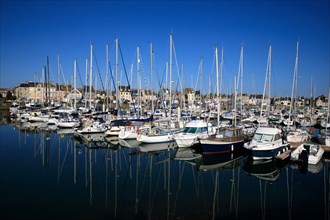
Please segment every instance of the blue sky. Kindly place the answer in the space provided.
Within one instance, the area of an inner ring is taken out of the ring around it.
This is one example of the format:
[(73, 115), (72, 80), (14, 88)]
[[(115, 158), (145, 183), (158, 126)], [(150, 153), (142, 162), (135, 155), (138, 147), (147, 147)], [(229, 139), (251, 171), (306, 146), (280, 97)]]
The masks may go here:
[[(330, 5), (329, 1), (175, 1), (5, 1), (1, 0), (1, 39), (0, 46), (1, 70), (0, 87), (15, 87), (21, 82), (34, 80), (34, 71), (40, 80), (42, 66), (46, 64), (46, 56), (50, 57), (51, 79), (57, 80), (57, 55), (59, 55), (65, 80), (70, 81), (73, 77), (73, 59), (77, 59), (79, 71), (83, 82), (85, 81), (85, 59), (90, 57), (89, 44), (93, 44), (102, 80), (105, 81), (105, 44), (109, 44), (109, 58), (113, 71), (115, 67), (115, 38), (118, 37), (122, 51), (126, 68), (128, 73), (133, 63), (133, 79), (136, 78), (136, 47), (140, 46), (143, 68), (141, 72), (143, 77), (142, 88), (148, 88), (150, 72), (149, 42), (152, 42), (156, 62), (152, 85), (155, 90), (159, 89), (156, 73), (163, 79), (165, 63), (169, 61), (169, 36), (172, 32), (179, 67), (184, 66), (184, 87), (195, 87), (201, 56), (203, 60), (202, 70), (203, 92), (209, 92), (209, 76), (212, 82), (212, 91), (215, 91), (214, 47), (224, 48), (223, 86), (222, 93), (232, 92), (234, 76), (238, 70), (241, 44), (244, 46), (244, 65), (243, 92), (262, 94), (264, 83), (269, 45), (272, 45), (272, 59), (271, 92), (272, 96), (290, 96), (294, 71), (297, 39), (299, 40), (298, 95), (310, 97), (312, 76), (316, 95), (328, 94), (330, 82)], [(173, 60), (173, 76), (175, 88), (178, 77), (176, 62)], [(118, 68), (122, 75), (122, 84), (126, 85), (123, 66), (121, 61)], [(93, 60), (93, 74), (98, 75), (95, 60)], [(99, 75), (96, 84), (101, 88)], [(79, 77), (76, 85), (81, 86)], [(136, 80), (131, 83), (135, 88)]]

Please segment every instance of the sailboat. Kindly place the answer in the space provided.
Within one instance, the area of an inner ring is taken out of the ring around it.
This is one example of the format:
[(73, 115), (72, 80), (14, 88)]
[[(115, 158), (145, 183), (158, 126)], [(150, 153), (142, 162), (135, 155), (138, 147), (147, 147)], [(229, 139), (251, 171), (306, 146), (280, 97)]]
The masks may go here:
[[(201, 145), (202, 153), (205, 154), (210, 154), (228, 152), (243, 148), (244, 142), (244, 136), (243, 132), (241, 128), (236, 127), (236, 123), (235, 122), (233, 127), (219, 127), (219, 121), (218, 126), (215, 134), (209, 135), (205, 138), (203, 136), (199, 137), (199, 141)], [(234, 115), (234, 121), (236, 122), (236, 76), (235, 78), (235, 88)], [(217, 80), (218, 78), (218, 51), (215, 47), (216, 64), (216, 68)], [(217, 87), (217, 94), (219, 99), (219, 91)], [(218, 113), (219, 115), (219, 108)], [(223, 58), (223, 52), (222, 55)], [(218, 104), (219, 106), (219, 100)], [(242, 61), (242, 56), (241, 59)]]

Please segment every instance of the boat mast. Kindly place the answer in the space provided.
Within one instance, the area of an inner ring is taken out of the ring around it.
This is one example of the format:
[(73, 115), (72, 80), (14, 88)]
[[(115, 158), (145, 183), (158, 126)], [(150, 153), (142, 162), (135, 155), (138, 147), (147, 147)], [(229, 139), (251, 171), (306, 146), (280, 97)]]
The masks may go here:
[(76, 107), (76, 58), (74, 58), (74, 110), (75, 112), (77, 108)]
[(268, 114), (267, 114), (269, 118), (270, 110), (271, 94), (271, 80), (270, 82), (271, 76), (271, 67), (272, 53), (272, 49), (270, 45), (269, 59), (268, 57), (269, 61), (267, 62), (269, 62), (268, 71), (268, 96), (269, 102), (266, 103), (268, 103), (267, 106)]
[(141, 84), (140, 67), (140, 48), (141, 47), (137, 46), (137, 76), (138, 88), (138, 92), (139, 98), (138, 96), (139, 111), (138, 111), (140, 116), (142, 116), (141, 111), (142, 113), (141, 98)]
[(42, 83), (42, 96), (41, 96), (42, 98), (41, 103), (42, 103), (42, 107), (44, 107), (44, 93), (45, 87), (44, 89), (44, 84), (45, 78), (44, 80), (45, 76), (45, 66), (43, 66), (42, 71), (42, 81), (41, 79)]
[(242, 115), (242, 94), (243, 78), (243, 44), (241, 47), (240, 55), (240, 59), (238, 71), (238, 80), (236, 89), (237, 87), (238, 89), (238, 84), (240, 84), (240, 105), (241, 117)]
[(84, 92), (85, 106), (85, 110), (87, 107), (87, 102), (86, 98), (87, 90), (87, 85), (88, 71), (88, 58), (86, 58), (86, 62), (85, 75), (85, 85)]
[(295, 84), (297, 81), (296, 77), (297, 79), (298, 67), (298, 53), (299, 45), (299, 41), (297, 42), (296, 51), (296, 57), (295, 62), (294, 73), (292, 85), (291, 100), (289, 116), (289, 121), (290, 123), (291, 119), (292, 110), (294, 110), (294, 94), (296, 85)]
[(106, 108), (109, 109), (109, 105), (108, 92), (108, 88), (109, 72), (109, 64), (108, 49), (108, 44), (106, 44), (106, 73), (105, 92)]
[(170, 89), (169, 94), (170, 98), (169, 96), (170, 112), (170, 118), (172, 114), (172, 102), (171, 97), (172, 99), (171, 95), (172, 97), (172, 55), (173, 39), (172, 39), (173, 37), (171, 32), (170, 37), (170, 65), (169, 63), (170, 67)]
[(61, 100), (60, 99), (60, 57), (58, 54), (58, 80), (57, 78), (58, 83), (56, 84), (58, 84), (57, 93), (57, 101)]
[(152, 59), (153, 55), (152, 57), (153, 53), (152, 42), (150, 42), (150, 85), (149, 90), (150, 88), (150, 95), (151, 107), (151, 111), (152, 115), (154, 112), (154, 105), (152, 97), (153, 93), (152, 84), (152, 72), (153, 64)]
[(47, 74), (46, 89), (46, 106), (47, 106), (49, 105), (50, 97), (49, 98), (50, 94), (50, 90), (49, 86), (50, 88), (49, 82), (50, 84), (49, 79), (49, 58), (47, 55)]
[(234, 116), (233, 114), (234, 118), (234, 125), (236, 128), (236, 99), (237, 95), (236, 80), (236, 75), (234, 75)]
[(92, 101), (92, 54), (93, 46), (94, 45), (90, 44), (90, 78), (89, 93), (90, 91), (89, 98), (89, 107), (91, 107)]
[(218, 47), (216, 47), (215, 49), (215, 53), (216, 69), (216, 88), (217, 104), (217, 125), (219, 128), (220, 122), (220, 111), (219, 94), (219, 78), (218, 61)]
[(116, 108), (118, 111), (119, 107), (119, 101), (118, 96), (119, 98), (118, 83), (118, 39), (117, 37), (115, 41), (116, 47), (116, 69), (115, 67), (116, 77), (115, 85), (116, 95)]
[[(271, 55), (272, 51), (271, 46), (270, 44), (269, 50), (267, 62), (266, 72), (264, 84), (263, 96), (261, 104), (260, 117), (262, 116), (263, 108), (264, 103), (265, 99), (267, 84), (267, 83), (270, 84), (270, 73), (271, 59)], [(268, 85), (268, 90), (270, 90), (270, 85)], [(269, 93), (270, 96), (270, 91), (268, 91)], [(270, 101), (270, 97), (268, 97), (269, 99)]]
[(221, 95), (222, 87), (222, 80), (223, 66), (224, 50), (222, 46), (221, 58), (220, 69), (220, 81), (219, 96), (220, 96), (219, 99), (218, 109), (219, 119), (220, 121), (220, 117), (221, 103), (222, 99)]
[(34, 71), (34, 104), (36, 104), (36, 90), (37, 92), (36, 83), (36, 74)]

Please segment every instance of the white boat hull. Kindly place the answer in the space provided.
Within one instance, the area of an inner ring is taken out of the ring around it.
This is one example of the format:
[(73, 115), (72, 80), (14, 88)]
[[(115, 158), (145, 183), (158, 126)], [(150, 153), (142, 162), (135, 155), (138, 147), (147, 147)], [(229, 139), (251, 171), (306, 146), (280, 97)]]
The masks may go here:
[(170, 134), (162, 135), (145, 135), (141, 134), (137, 136), (137, 141), (141, 142), (142, 143), (163, 143), (170, 142), (174, 141), (173, 137), (174, 136)]

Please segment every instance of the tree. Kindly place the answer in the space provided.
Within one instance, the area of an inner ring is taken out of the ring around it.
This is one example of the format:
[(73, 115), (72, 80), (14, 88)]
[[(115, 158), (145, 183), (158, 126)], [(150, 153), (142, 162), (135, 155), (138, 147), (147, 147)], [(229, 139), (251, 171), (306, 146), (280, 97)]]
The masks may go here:
[(16, 98), (16, 97), (12, 95), (11, 91), (8, 91), (6, 95), (6, 100), (15, 100)]

